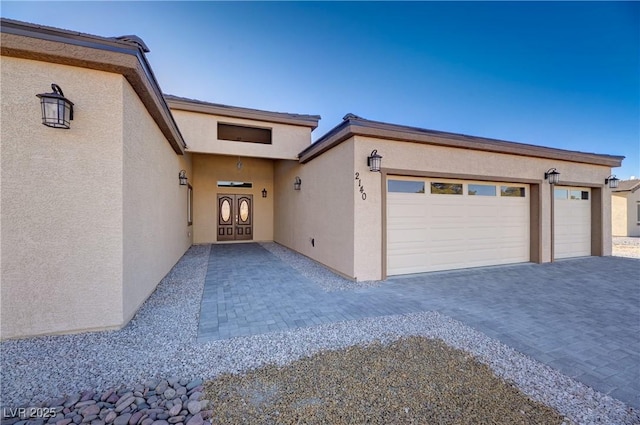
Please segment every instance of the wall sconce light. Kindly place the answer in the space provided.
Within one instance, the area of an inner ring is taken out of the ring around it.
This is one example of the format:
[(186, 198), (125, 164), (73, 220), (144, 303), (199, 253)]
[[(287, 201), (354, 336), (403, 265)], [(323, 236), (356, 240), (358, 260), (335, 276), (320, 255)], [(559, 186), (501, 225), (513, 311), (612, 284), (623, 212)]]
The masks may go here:
[(295, 178), (294, 185), (294, 190), (300, 190), (301, 188), (301, 181), (300, 177), (296, 176)]
[(544, 176), (545, 180), (549, 180), (549, 184), (552, 185), (556, 184), (559, 182), (559, 178), (560, 174), (555, 168), (552, 168), (545, 172)]
[(262, 193), (262, 197), (265, 198), (267, 198), (267, 192), (266, 188), (263, 188), (261, 192)]
[(73, 102), (69, 101), (64, 95), (60, 87), (55, 83), (51, 85), (53, 92), (39, 94), (35, 95), (40, 98), (42, 113), (42, 124), (48, 127), (70, 129), (70, 121), (73, 120)]
[(615, 175), (611, 175), (605, 179), (605, 185), (608, 184), (610, 189), (611, 188), (614, 189), (618, 187), (620, 179), (618, 179)]
[(186, 175), (186, 171), (185, 170), (181, 170), (179, 173), (179, 179), (180, 185), (187, 185), (188, 179)]
[(367, 164), (372, 172), (380, 172), (382, 155), (381, 157), (377, 152), (377, 150), (373, 150), (370, 155), (367, 159)]

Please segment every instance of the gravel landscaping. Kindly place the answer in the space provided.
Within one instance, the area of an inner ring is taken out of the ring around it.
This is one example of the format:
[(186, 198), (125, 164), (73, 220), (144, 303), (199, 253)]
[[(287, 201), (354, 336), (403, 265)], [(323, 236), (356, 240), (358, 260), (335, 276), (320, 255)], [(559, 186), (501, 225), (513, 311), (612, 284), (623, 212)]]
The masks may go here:
[[(0, 344), (2, 380), (0, 405), (4, 409), (25, 405), (51, 406), (63, 401), (69, 412), (47, 422), (62, 425), (77, 421), (94, 425), (116, 423), (109, 411), (117, 409), (117, 401), (129, 391), (141, 394), (127, 397), (122, 403), (135, 399), (118, 413), (130, 408), (128, 420), (119, 419), (118, 425), (147, 425), (188, 424), (193, 417), (204, 420), (208, 413), (183, 415), (187, 393), (180, 395), (180, 411), (175, 398), (159, 397), (157, 386), (164, 379), (180, 386), (198, 379), (211, 380), (225, 375), (246, 372), (270, 365), (283, 367), (315, 354), (357, 346), (384, 353), (388, 344), (399, 344), (398, 338), (417, 336), (442, 340), (448, 345), (466, 352), (535, 401), (551, 407), (573, 422), (582, 424), (599, 423), (640, 424), (639, 414), (620, 402), (587, 387), (485, 335), (437, 312), (426, 312), (349, 321), (241, 338), (203, 343), (196, 343), (198, 316), (210, 246), (193, 246), (165, 278), (129, 324), (123, 330), (5, 341)], [(95, 402), (100, 412), (84, 416), (76, 409), (82, 398)], [(320, 266), (310, 272), (316, 281), (342, 279)], [(215, 411), (223, 401), (219, 399), (202, 400), (207, 411)], [(155, 419), (151, 422), (149, 397), (155, 396), (158, 406)], [(324, 290), (347, 290), (346, 283), (327, 283)], [(108, 398), (100, 399), (112, 389), (120, 396), (109, 405)], [(281, 255), (295, 256), (301, 265), (310, 260), (290, 252)], [(355, 367), (362, 362), (355, 360), (344, 367)], [(307, 408), (312, 409), (316, 400), (310, 399)], [(148, 410), (132, 420), (133, 414)], [(177, 416), (168, 415), (172, 407)]]
[(640, 258), (640, 237), (613, 237), (613, 244), (612, 255), (621, 257), (634, 258)]

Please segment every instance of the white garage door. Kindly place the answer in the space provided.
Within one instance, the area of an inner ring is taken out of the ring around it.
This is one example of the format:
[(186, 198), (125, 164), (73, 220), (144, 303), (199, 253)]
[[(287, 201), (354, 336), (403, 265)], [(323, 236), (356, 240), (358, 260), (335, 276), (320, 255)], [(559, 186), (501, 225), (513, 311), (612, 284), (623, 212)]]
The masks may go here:
[(389, 176), (387, 183), (387, 275), (394, 275), (523, 262), (530, 261), (530, 249), (529, 186), (524, 184), (465, 181), (438, 179), (415, 179)]
[(554, 190), (554, 258), (558, 259), (591, 255), (591, 193), (589, 188), (564, 187), (556, 186)]

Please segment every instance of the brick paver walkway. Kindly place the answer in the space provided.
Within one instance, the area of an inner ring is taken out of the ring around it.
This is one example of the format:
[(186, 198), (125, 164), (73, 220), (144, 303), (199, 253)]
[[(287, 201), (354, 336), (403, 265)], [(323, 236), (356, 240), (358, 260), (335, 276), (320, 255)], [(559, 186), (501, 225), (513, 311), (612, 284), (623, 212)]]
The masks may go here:
[(594, 257), (543, 264), (525, 264), (413, 275), (391, 278), (380, 286), (347, 291), (325, 292), (312, 281), (257, 244), (212, 245), (202, 302), (198, 337), (199, 341), (236, 337), (360, 318), (434, 310), (444, 313), (600, 391), (640, 409), (640, 260), (612, 257)]

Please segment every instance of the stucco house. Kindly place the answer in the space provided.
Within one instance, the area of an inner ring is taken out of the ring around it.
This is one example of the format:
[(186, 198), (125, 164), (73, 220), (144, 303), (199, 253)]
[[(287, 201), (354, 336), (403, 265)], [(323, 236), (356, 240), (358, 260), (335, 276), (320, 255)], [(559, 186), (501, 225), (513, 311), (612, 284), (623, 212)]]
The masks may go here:
[(612, 190), (612, 232), (613, 236), (621, 236), (640, 237), (640, 179), (632, 179), (630, 180), (620, 181), (618, 187)]
[[(163, 94), (146, 57), (147, 47), (137, 36), (108, 38), (3, 19), (1, 23), (1, 211), (0, 234), (1, 337), (8, 338), (124, 327), (167, 272), (192, 244), (274, 241), (303, 254), (353, 280), (380, 280), (392, 275), (524, 262), (545, 263), (561, 258), (611, 255), (611, 193), (604, 181), (624, 157), (578, 152), (417, 128), (369, 120), (348, 113), (338, 125), (312, 144), (312, 133), (321, 117), (228, 106)], [(42, 125), (41, 98), (53, 82), (73, 105), (73, 118), (66, 129)]]

